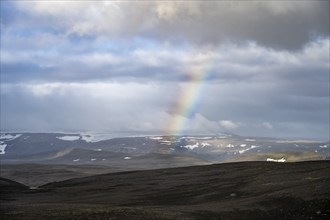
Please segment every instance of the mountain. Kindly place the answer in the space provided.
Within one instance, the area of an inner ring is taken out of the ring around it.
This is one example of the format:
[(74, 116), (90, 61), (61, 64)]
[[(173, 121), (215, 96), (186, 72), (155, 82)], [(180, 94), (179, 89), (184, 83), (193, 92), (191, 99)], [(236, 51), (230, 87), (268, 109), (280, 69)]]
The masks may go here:
[[(324, 160), (329, 158), (329, 142), (324, 142), (300, 140), (289, 140), (270, 138), (243, 137), (231, 134), (221, 134), (210, 136), (201, 135), (187, 136), (149, 136), (110, 138), (105, 136), (86, 134), (42, 133), (1, 133), (0, 141), (1, 176), (35, 187), (51, 181), (60, 181), (65, 179), (118, 171), (145, 170), (152, 169), (221, 163), (244, 161), (263, 161), (290, 162), (314, 160)], [(89, 172), (85, 172), (83, 167), (88, 167)], [(96, 165), (95, 169), (89, 168)]]
[(325, 142), (301, 140), (286, 140), (270, 138), (255, 138), (226, 134), (222, 134), (211, 136), (155, 136), (115, 138), (102, 140), (94, 140), (92, 135), (49, 133), (2, 133), (0, 137), (0, 142), (1, 150), (0, 154), (1, 160), (5, 163), (19, 163), (30, 162), (37, 163), (80, 164), (84, 163), (105, 164), (107, 159), (111, 160), (127, 158), (126, 160), (148, 154), (167, 155), (194, 158), (203, 162), (217, 163), (226, 161), (249, 160), (249, 155), (255, 160), (265, 161), (268, 159), (292, 161), (323, 159), (330, 157), (329, 152), (329, 142)]
[(0, 198), (4, 199), (8, 198), (8, 194), (16, 193), (28, 190), (29, 188), (29, 187), (15, 181), (12, 181), (12, 180), (0, 177), (0, 193), (1, 195), (5, 195), (6, 193), (6, 196)]
[[(64, 181), (51, 183), (41, 186), (37, 189), (24, 191), (14, 194), (2, 194), (1, 219), (121, 219), (276, 219), (328, 219), (330, 212), (330, 161), (311, 161), (307, 162), (285, 163), (263, 162), (250, 162), (230, 163), (188, 167), (112, 173), (80, 178), (71, 179)], [(12, 200), (7, 200), (9, 195)]]

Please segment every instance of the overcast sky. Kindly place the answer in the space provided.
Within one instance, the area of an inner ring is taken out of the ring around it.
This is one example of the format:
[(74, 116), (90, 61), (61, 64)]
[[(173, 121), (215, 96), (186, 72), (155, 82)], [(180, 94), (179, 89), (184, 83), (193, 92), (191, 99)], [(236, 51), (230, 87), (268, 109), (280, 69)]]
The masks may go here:
[(196, 133), (209, 134), (228, 132), (242, 135), (265, 136), (329, 140), (329, 48), (329, 1), (138, 1), (1, 1), (1, 131), (64, 131), (125, 132), (140, 134)]

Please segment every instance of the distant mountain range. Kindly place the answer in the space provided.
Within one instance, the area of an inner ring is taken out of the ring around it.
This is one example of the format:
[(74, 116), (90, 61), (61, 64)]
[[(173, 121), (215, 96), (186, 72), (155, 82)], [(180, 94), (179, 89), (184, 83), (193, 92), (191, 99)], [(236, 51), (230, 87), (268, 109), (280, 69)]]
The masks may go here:
[(5, 164), (37, 163), (44, 164), (58, 164), (77, 165), (86, 164), (101, 165), (125, 168), (130, 169), (144, 169), (206, 164), (239, 161), (264, 161), (287, 162), (313, 160), (321, 160), (329, 158), (329, 142), (324, 142), (297, 140), (289, 140), (270, 138), (257, 138), (245, 137), (229, 134), (221, 134), (213, 136), (193, 135), (195, 136), (160, 136), (128, 137), (105, 139), (96, 138), (92, 135), (84, 134), (40, 133), (2, 133), (0, 137), (0, 154), (1, 162)]

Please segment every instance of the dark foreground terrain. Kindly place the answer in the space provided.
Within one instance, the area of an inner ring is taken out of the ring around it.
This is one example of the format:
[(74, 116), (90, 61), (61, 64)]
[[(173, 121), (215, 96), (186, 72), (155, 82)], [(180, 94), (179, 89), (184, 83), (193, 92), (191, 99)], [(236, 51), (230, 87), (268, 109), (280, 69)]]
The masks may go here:
[(106, 174), (80, 178), (46, 184), (32, 191), (23, 185), (4, 178), (0, 179), (1, 189), (1, 219), (141, 219), (330, 219), (330, 161), (311, 161), (309, 162), (285, 163), (261, 162), (246, 162), (164, 169), (143, 171), (136, 171)]

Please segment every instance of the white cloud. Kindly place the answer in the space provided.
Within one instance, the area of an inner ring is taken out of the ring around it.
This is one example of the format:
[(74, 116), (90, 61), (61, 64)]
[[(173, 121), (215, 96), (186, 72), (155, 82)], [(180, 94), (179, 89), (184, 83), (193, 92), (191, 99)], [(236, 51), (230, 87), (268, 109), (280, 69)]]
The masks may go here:
[(220, 126), (226, 130), (234, 130), (238, 128), (242, 125), (241, 123), (237, 123), (230, 120), (223, 120), (219, 121)]
[(269, 129), (273, 129), (273, 125), (271, 123), (267, 122), (263, 122), (262, 124), (265, 128)]

